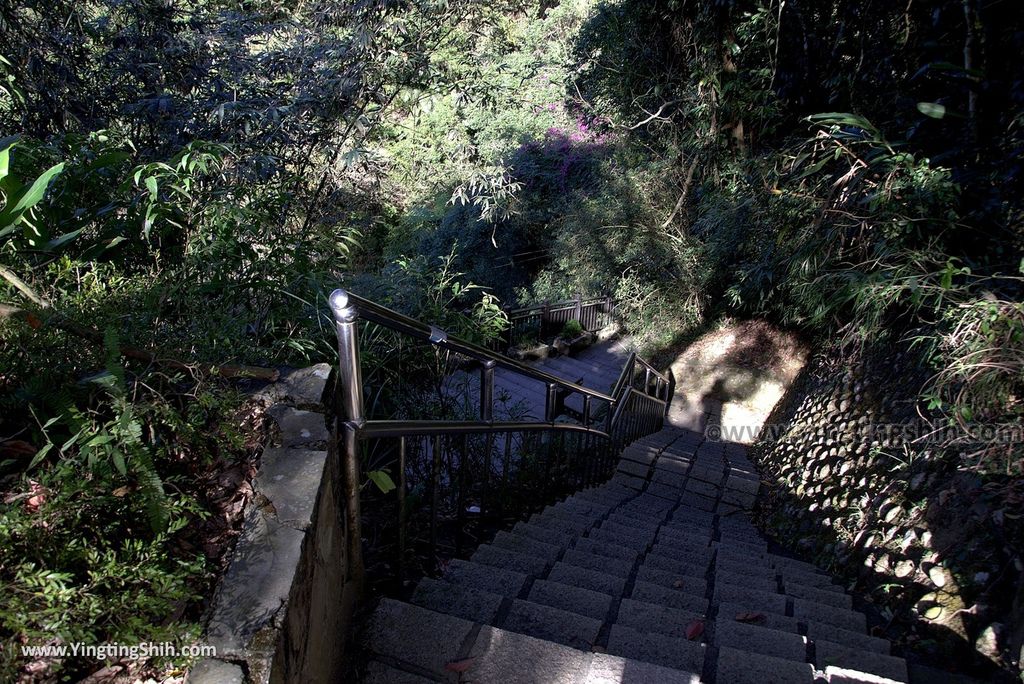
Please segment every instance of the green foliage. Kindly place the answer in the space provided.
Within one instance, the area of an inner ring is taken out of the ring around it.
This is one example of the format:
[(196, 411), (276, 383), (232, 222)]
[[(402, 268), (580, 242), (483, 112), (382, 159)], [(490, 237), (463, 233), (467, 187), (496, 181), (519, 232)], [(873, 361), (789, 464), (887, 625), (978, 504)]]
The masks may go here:
[(560, 334), (563, 339), (574, 339), (584, 332), (582, 324), (577, 319), (571, 319), (565, 323)]

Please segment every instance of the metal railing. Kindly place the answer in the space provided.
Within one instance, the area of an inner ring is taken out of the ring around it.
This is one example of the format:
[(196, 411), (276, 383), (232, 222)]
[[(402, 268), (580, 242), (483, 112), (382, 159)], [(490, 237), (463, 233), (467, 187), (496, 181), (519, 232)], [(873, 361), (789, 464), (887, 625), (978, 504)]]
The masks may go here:
[[(611, 476), (618, 455), (627, 443), (661, 428), (674, 391), (674, 376), (662, 374), (632, 352), (610, 394), (591, 389), (524, 364), (342, 290), (334, 290), (329, 300), (337, 331), (339, 362), (337, 389), (337, 444), (343, 478), (349, 577), (361, 585), (364, 573), (363, 538), (370, 538), (372, 548), (394, 547), (394, 555), (373, 562), (391, 566), (396, 581), (408, 576), (409, 560), (425, 556), (429, 561), (422, 571), (431, 572), (439, 556), (460, 555), (466, 543), (512, 516), (543, 506), (560, 496)], [(372, 420), (365, 415), (358, 324), (363, 319), (462, 357), (479, 371), (479, 416), (472, 420)], [(544, 421), (497, 421), (494, 417), (494, 377), (497, 367), (546, 383)], [(372, 456), (375, 464), (387, 464), (397, 475), (394, 492), (364, 486), (363, 459)], [(577, 422), (569, 422), (564, 400), (575, 393), (582, 397), (582, 411), (574, 412)], [(364, 527), (364, 513), (371, 529)]]
[(495, 348), (503, 343), (507, 349), (526, 339), (535, 338), (538, 342), (560, 333), (571, 319), (578, 321), (584, 331), (592, 332), (602, 329), (613, 322), (616, 302), (609, 296), (585, 298), (578, 294), (574, 299), (551, 303), (546, 303), (506, 310), (510, 324), (503, 338), (495, 343)]

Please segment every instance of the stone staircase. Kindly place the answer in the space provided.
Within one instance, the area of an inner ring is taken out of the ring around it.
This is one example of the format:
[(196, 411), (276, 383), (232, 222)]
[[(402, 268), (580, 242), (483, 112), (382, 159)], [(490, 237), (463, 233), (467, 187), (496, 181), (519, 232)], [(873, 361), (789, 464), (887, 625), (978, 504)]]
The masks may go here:
[(814, 566), (771, 551), (746, 514), (756, 495), (759, 480), (741, 445), (705, 441), (701, 433), (669, 427), (626, 448), (615, 476), (603, 485), (581, 491), (498, 534), (466, 560), (451, 560), (440, 579), (421, 579), (409, 602), (382, 599), (363, 635), (371, 659), (361, 681), (369, 683), (478, 682), (514, 684), (561, 682), (706, 682), (724, 684), (907, 682), (905, 661), (889, 654), (889, 642), (867, 635), (865, 616), (853, 610), (851, 597)]

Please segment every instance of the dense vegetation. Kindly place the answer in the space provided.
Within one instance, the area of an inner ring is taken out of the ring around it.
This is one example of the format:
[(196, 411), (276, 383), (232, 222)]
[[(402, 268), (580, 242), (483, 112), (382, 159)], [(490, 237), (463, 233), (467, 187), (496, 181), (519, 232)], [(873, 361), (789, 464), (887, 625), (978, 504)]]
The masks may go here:
[[(765, 316), (851, 350), (877, 338), (913, 339), (935, 376), (920, 402), (936, 425), (955, 425), (951, 446), (974, 427), (1019, 422), (1024, 345), (1022, 196), (1024, 151), (1024, 23), (1015, 2), (691, 0), (413, 0), (283, 3), (272, 0), (8, 0), (0, 3), (0, 469), (0, 679), (27, 666), (13, 644), (81, 640), (130, 642), (188, 635), (198, 615), (197, 591), (217, 568), (217, 556), (191, 542), (220, 511), (202, 478), (251, 462), (230, 377), (248, 370), (331, 358), (323, 296), (338, 284), (469, 335), (493, 335), (503, 324), (497, 305), (609, 292), (621, 300), (626, 324), (650, 349), (664, 348), (716, 315)], [(987, 475), (1020, 477), (1019, 445), (992, 443), (967, 447), (963, 465)], [(48, 662), (21, 676), (74, 677), (85, 664)]]

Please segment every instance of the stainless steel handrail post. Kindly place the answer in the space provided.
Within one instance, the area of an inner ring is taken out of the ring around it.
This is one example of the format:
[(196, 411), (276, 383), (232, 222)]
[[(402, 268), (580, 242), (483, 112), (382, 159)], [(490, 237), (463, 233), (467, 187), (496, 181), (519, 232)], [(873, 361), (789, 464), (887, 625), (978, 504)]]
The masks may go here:
[(335, 290), (330, 296), (329, 302), (335, 322), (339, 353), (338, 396), (338, 410), (339, 454), (345, 500), (348, 563), (349, 575), (360, 592), (365, 574), (362, 547), (360, 494), (360, 475), (358, 431), (365, 424), (358, 336), (358, 309), (350, 304), (347, 294), (341, 290)]

